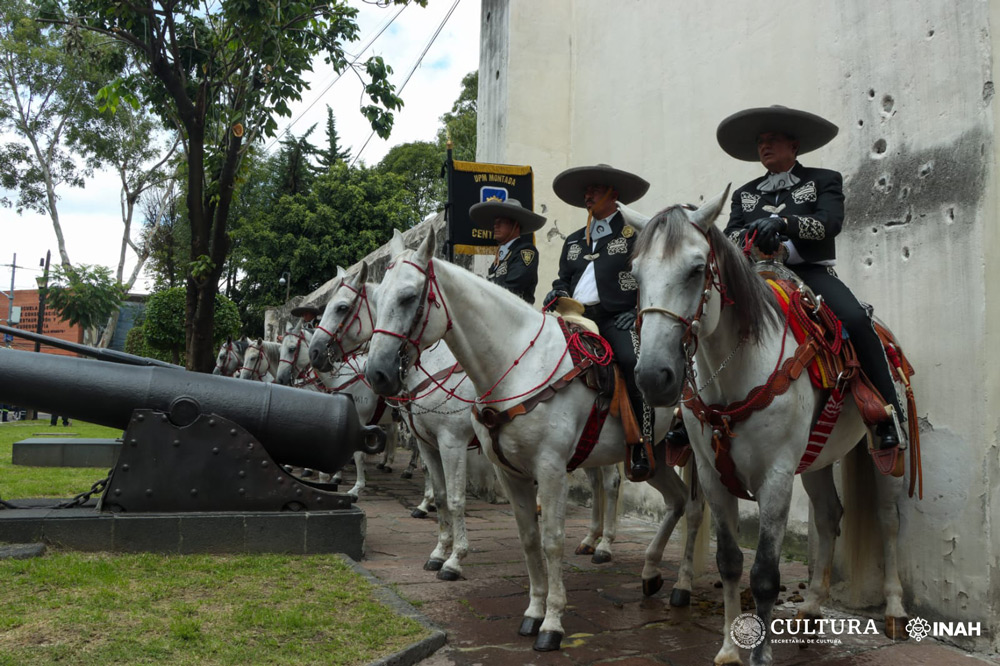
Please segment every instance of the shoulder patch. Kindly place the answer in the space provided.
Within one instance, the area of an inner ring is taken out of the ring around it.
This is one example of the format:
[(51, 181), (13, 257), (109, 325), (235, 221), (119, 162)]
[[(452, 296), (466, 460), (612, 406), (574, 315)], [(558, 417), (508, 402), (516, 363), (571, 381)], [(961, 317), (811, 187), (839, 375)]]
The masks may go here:
[(520, 251), (520, 255), (523, 261), (526, 266), (530, 266), (536, 255), (535, 251), (530, 249), (524, 249)]
[(622, 235), (626, 238), (630, 238), (635, 234), (635, 230), (632, 226), (626, 225), (622, 231)]

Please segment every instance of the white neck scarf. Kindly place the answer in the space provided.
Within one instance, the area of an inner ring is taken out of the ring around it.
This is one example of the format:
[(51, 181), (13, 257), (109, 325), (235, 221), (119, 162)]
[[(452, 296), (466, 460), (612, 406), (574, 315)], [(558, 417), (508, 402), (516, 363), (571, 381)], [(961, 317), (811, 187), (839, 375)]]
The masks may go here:
[(769, 172), (761, 183), (756, 187), (760, 191), (769, 193), (779, 191), (793, 187), (800, 182), (800, 179), (789, 171), (777, 173)]

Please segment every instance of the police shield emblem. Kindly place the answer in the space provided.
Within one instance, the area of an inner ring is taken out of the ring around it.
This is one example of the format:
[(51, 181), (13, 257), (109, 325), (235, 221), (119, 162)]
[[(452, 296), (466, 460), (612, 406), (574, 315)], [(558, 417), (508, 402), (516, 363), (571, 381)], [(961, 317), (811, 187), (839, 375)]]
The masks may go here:
[(526, 266), (530, 266), (536, 255), (536, 251), (528, 249), (524, 249), (520, 251), (520, 255), (523, 261)]

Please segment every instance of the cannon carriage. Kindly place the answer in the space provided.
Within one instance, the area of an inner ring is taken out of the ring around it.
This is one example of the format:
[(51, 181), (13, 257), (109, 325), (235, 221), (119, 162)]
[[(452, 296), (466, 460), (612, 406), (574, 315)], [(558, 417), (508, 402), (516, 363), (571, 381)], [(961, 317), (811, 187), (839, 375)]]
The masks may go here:
[[(385, 435), (378, 427), (361, 425), (352, 398), (345, 394), (310, 393), (275, 384), (255, 383), (187, 371), (182, 368), (128, 365), (122, 363), (144, 363), (148, 360), (119, 354), (116, 362), (7, 350), (0, 351), (0, 403), (8, 402), (124, 430), (120, 452), (96, 502), (62, 509), (4, 497), (8, 510), (0, 511), (0, 541), (53, 540), (45, 521), (59, 521), (62, 535), (70, 517), (111, 519), (128, 518), (133, 524), (145, 516), (151, 526), (171, 524), (162, 518), (167, 515), (192, 525), (210, 515), (232, 523), (227, 533), (242, 525), (224, 551), (309, 552), (305, 523), (333, 525), (332, 514), (344, 514), (347, 532), (357, 532), (356, 544), (343, 548), (345, 532), (332, 539), (313, 533), (312, 543), (340, 543), (332, 549), (360, 557), (363, 547), (364, 518), (347, 493), (337, 492), (337, 486), (306, 481), (286, 472), (285, 465), (337, 471), (359, 450), (376, 454), (384, 448)], [(303, 533), (283, 527), (277, 531), (291, 537), (291, 543), (262, 547), (261, 527), (248, 527), (247, 516), (290, 524), (300, 525)], [(112, 528), (111, 543), (91, 549), (129, 550), (129, 544), (116, 542)], [(162, 545), (151, 550), (174, 550), (170, 533)], [(183, 553), (183, 534), (177, 533), (177, 548)], [(213, 537), (210, 532), (188, 542)]]

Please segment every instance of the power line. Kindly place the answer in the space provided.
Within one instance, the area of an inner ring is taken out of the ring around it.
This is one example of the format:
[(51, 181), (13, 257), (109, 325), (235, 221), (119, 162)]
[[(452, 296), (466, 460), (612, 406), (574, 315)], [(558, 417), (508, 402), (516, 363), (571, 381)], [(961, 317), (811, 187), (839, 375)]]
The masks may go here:
[[(461, 0), (455, 0), (453, 4), (419, 56), (398, 90), (401, 93), (429, 50)], [(355, 164), (375, 134), (373, 130), (353, 159), (350, 166)]]
[[(346, 68), (336, 76), (310, 104), (294, 119), (287, 125), (282, 135), (287, 135), (292, 127), (303, 118), (306, 113), (335, 85), (349, 69), (353, 68), (364, 53), (384, 32), (399, 16), (402, 12), (411, 3), (407, 2), (391, 17), (387, 20), (375, 34), (363, 47), (358, 50), (358, 53)], [(275, 137), (265, 149), (265, 152), (269, 151), (280, 138)]]

